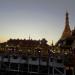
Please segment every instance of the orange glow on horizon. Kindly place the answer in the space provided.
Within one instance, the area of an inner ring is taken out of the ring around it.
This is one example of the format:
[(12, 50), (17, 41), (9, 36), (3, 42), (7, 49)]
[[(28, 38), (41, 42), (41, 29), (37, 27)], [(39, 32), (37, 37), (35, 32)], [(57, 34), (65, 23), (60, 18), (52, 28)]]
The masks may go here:
[(8, 37), (4, 36), (0, 36), (0, 43), (5, 42), (8, 40)]
[[(9, 37), (4, 36), (0, 36), (0, 43), (5, 42), (10, 39)], [(52, 40), (44, 38), (46, 39), (48, 44), (51, 45), (52, 44)], [(10, 38), (12, 39), (23, 39), (25, 38)], [(54, 46), (55, 44), (55, 43), (58, 41), (54, 40), (53, 41)], [(31, 39), (34, 40), (38, 40), (36, 39)], [(28, 39), (29, 39), (29, 38), (28, 37)]]

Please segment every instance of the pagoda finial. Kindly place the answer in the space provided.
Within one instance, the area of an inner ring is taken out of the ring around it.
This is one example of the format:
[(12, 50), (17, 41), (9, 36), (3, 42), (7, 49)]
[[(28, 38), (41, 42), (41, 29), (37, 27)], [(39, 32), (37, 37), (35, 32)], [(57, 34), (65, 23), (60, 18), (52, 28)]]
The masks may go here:
[(66, 12), (66, 16), (65, 25), (69, 25), (69, 14), (67, 10)]

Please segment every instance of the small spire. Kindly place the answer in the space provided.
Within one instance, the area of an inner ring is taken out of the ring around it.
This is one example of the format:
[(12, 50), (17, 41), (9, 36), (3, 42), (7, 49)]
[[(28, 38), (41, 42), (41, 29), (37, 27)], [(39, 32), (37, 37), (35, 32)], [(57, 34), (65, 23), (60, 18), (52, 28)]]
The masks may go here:
[(54, 44), (53, 45), (53, 41), (52, 39), (52, 45), (51, 43), (52, 47)]
[(29, 36), (29, 41), (30, 39), (30, 34)]

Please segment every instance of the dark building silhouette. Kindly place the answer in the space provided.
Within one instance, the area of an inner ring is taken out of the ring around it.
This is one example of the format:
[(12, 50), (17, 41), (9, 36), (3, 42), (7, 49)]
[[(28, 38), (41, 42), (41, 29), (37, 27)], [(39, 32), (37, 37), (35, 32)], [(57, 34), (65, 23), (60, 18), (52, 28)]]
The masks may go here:
[[(25, 40), (15, 39), (11, 39), (6, 42), (0, 44), (0, 75), (11, 75), (9, 74), (14, 75), (65, 75), (65, 71), (63, 62), (63, 58), (60, 56), (56, 55), (51, 52), (50, 53), (51, 47), (51, 46), (50, 46), (48, 45), (46, 40), (45, 39), (39, 40), (35, 40), (27, 39), (29, 40), (23, 39)], [(52, 48), (53, 47), (54, 47), (53, 45)]]
[(41, 50), (41, 55), (48, 55), (48, 51), (50, 48), (51, 47), (47, 44), (47, 40), (43, 38), (42, 40), (37, 40), (27, 39), (29, 40), (23, 39), (25, 40), (17, 39), (10, 39), (6, 42), (0, 44), (1, 48), (4, 49), (5, 47), (5, 51), (10, 50), (8, 51), (19, 52), (25, 53), (28, 54), (26, 53), (38, 55), (35, 53), (37, 53), (37, 49)]

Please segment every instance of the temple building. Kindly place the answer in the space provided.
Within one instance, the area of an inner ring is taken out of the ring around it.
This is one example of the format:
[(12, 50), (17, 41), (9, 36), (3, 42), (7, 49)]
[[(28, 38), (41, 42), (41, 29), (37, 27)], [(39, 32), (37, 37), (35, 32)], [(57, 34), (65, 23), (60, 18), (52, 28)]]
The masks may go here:
[(69, 73), (69, 72), (73, 74), (70, 74), (71, 75), (74, 74), (72, 75), (74, 75), (75, 69), (74, 65), (75, 67), (75, 27), (72, 31), (70, 28), (69, 20), (69, 16), (68, 12), (66, 12), (65, 19), (65, 27), (61, 37), (56, 44), (56, 48), (60, 51), (60, 55), (61, 53), (64, 57), (64, 64), (66, 68), (66, 72), (68, 73), (67, 75), (69, 75)]
[(38, 50), (40, 50), (42, 56), (43, 55), (47, 55), (48, 53), (48, 49), (49, 51), (50, 47), (47, 43), (47, 41), (44, 37), (42, 40), (33, 40), (29, 38), (30, 39), (22, 39), (24, 40), (20, 39), (10, 39), (5, 42), (1, 43), (0, 44), (0, 48), (1, 46), (0, 50), (3, 51), (7, 51), (5, 52), (9, 51), (16, 52), (14, 53), (18, 52), (27, 54), (38, 55), (37, 52), (38, 54)]
[(72, 31), (70, 28), (69, 20), (69, 16), (68, 12), (66, 12), (65, 19), (65, 27), (61, 37), (56, 44), (56, 46), (61, 47), (61, 49), (65, 49), (66, 52), (66, 49), (68, 53), (68, 48), (70, 50), (71, 49), (75, 49), (75, 27)]
[(71, 30), (69, 22), (69, 14), (70, 13), (66, 12), (65, 19), (65, 27), (63, 32), (60, 38), (56, 44), (55, 47), (57, 52), (58, 49), (60, 53), (60, 54), (64, 56), (63, 59), (64, 57), (64, 64), (66, 68), (66, 71), (67, 75), (74, 75), (75, 71), (75, 28), (72, 30)]

